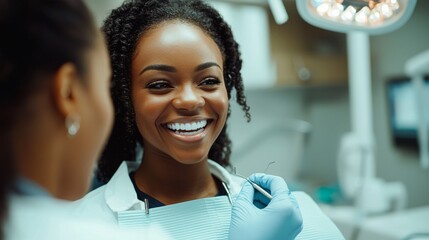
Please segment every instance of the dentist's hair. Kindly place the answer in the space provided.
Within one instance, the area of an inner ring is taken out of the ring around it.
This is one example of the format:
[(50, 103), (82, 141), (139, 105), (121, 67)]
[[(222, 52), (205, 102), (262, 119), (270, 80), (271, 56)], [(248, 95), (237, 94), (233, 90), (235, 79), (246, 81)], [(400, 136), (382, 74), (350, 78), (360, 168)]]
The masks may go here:
[[(116, 112), (113, 130), (106, 148), (99, 163), (98, 177), (103, 182), (108, 182), (123, 160), (136, 161), (136, 146), (137, 142), (144, 145), (135, 122), (135, 115), (131, 98), (131, 64), (137, 44), (141, 36), (148, 30), (164, 22), (176, 19), (196, 25), (208, 34), (215, 42), (222, 53), (224, 64), (224, 77), (229, 100), (233, 90), (236, 90), (236, 101), (242, 108), (248, 121), (250, 121), (249, 108), (246, 101), (241, 73), (242, 62), (239, 50), (239, 46), (233, 37), (231, 29), (216, 10), (202, 1), (196, 0), (137, 0), (126, 2), (121, 6), (113, 11), (105, 21), (103, 28), (106, 35), (112, 66), (112, 97)], [(226, 167), (230, 165), (231, 143), (227, 133), (225, 125), (209, 152), (209, 158)], [(231, 113), (228, 109), (228, 118)]]
[[(0, 44), (0, 240), (2, 236), (3, 227), (1, 219), (6, 217), (7, 209), (7, 198), (14, 185), (14, 179), (16, 172), (11, 143), (11, 137), (15, 129), (21, 124), (32, 124), (31, 115), (23, 116), (33, 96), (37, 94), (39, 90), (49, 87), (48, 83), (52, 81), (52, 76), (59, 67), (66, 63), (72, 63), (76, 67), (78, 75), (85, 76), (87, 68), (87, 51), (95, 46), (96, 26), (91, 14), (82, 1), (72, 0), (1, 0), (0, 5), (0, 27), (1, 31)], [(87, 78), (81, 77), (83, 83)], [(32, 109), (35, 115), (37, 110)]]

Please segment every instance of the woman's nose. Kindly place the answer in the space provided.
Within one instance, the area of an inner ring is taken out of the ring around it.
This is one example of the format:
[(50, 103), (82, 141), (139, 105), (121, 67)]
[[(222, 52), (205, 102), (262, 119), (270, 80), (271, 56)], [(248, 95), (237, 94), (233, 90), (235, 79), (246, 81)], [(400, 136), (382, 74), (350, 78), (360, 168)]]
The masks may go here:
[(201, 95), (198, 90), (191, 86), (186, 86), (177, 91), (177, 94), (173, 100), (172, 105), (177, 109), (182, 110), (193, 111), (197, 110), (203, 106), (204, 106), (205, 102), (204, 98)]

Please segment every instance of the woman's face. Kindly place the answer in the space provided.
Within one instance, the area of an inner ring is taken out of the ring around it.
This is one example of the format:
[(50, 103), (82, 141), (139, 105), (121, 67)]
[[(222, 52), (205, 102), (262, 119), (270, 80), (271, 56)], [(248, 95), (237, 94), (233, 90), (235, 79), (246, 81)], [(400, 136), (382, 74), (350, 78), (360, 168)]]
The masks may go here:
[(228, 99), (223, 74), (223, 59), (220, 50), (212, 38), (195, 25), (178, 21), (170, 21), (159, 25), (144, 33), (138, 43), (132, 63), (132, 96), (137, 126), (143, 138), (145, 158), (171, 158), (183, 164), (193, 164), (207, 159), (209, 150), (220, 133), (225, 124), (228, 108)]
[(108, 55), (106, 46), (100, 34), (98, 37), (95, 48), (89, 51), (88, 58), (88, 72), (85, 77), (87, 82), (83, 84), (76, 98), (79, 100), (80, 113), (80, 130), (74, 138), (79, 145), (77, 151), (73, 153), (73, 158), (67, 167), (67, 173), (63, 174), (71, 174), (66, 178), (74, 181), (77, 196), (81, 195), (88, 190), (96, 163), (111, 131), (113, 120), (113, 107), (110, 95), (110, 84), (111, 76), (110, 61)]

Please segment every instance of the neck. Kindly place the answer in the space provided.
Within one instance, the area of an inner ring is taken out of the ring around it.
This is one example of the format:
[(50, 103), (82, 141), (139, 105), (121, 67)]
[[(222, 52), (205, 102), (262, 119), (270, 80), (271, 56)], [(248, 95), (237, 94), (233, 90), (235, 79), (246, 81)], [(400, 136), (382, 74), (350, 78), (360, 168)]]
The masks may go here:
[(29, 107), (22, 111), (20, 117), (16, 122), (11, 134), (11, 156), (16, 165), (17, 173), (17, 177), (21, 176), (37, 184), (53, 196), (59, 198), (63, 198), (61, 191), (61, 187), (62, 181), (60, 172), (61, 162), (65, 155), (63, 141), (61, 137), (61, 131), (64, 132), (63, 126), (58, 122), (52, 112), (42, 104), (47, 101), (43, 96), (35, 97), (33, 101), (29, 103)]
[(39, 140), (48, 137), (46, 136), (35, 137), (27, 136), (29, 137), (16, 139), (19, 144), (13, 144), (17, 147), (13, 151), (19, 176), (23, 177), (35, 183), (55, 197), (61, 197), (59, 191), (60, 190), (59, 185), (60, 183), (57, 169), (59, 161), (54, 160), (58, 158), (59, 146), (53, 146), (56, 144), (47, 144), (47, 141), (41, 141)]
[(139, 189), (165, 204), (171, 204), (207, 197), (215, 196), (217, 193), (217, 188), (213, 177), (210, 173), (207, 160), (205, 160), (195, 164), (183, 164), (169, 157), (159, 157), (147, 156), (150, 154), (144, 154), (142, 163), (134, 175), (136, 183)]

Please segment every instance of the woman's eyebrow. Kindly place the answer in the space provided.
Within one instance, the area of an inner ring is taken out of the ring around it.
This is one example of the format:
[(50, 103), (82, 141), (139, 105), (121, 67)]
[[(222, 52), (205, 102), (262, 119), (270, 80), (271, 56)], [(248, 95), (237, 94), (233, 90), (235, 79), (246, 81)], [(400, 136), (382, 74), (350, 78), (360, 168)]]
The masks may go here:
[(222, 68), (217, 63), (213, 62), (207, 62), (199, 65), (195, 68), (195, 72), (203, 70), (207, 68), (213, 67), (214, 66), (220, 68), (222, 71)]
[(177, 70), (173, 67), (168, 65), (158, 64), (153, 64), (155, 65), (150, 65), (144, 68), (139, 74), (140, 75), (147, 71), (151, 70), (155, 70), (169, 72), (176, 72)]
[[(169, 72), (177, 72), (176, 68), (173, 67), (168, 65), (160, 64), (153, 64), (155, 65), (150, 65), (144, 68), (139, 74), (140, 75), (147, 71), (152, 70), (162, 71)], [(197, 66), (195, 69), (196, 72), (199, 71), (203, 70), (207, 68), (213, 67), (213, 66), (217, 67), (221, 69), (220, 65), (214, 62), (207, 62)]]

